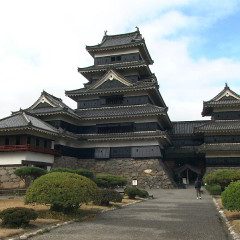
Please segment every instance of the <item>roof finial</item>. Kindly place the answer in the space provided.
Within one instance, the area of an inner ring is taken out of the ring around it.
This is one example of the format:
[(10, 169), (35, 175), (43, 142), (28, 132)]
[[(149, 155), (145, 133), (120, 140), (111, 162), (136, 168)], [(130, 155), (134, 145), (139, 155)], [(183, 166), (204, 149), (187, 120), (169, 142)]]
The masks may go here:
[(104, 31), (104, 36), (108, 35), (107, 34), (107, 30)]
[(137, 31), (139, 31), (139, 27), (137, 26), (135, 27)]
[(229, 88), (228, 85), (227, 81), (226, 83), (225, 81), (225, 88)]

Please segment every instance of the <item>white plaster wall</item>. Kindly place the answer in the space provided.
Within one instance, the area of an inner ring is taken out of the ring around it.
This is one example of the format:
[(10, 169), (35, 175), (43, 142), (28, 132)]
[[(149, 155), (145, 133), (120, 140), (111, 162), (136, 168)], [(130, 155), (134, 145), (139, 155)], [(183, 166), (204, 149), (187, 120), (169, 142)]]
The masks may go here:
[(121, 50), (107, 51), (108, 52), (97, 53), (96, 52), (95, 57), (101, 57), (114, 55), (123, 54), (135, 53), (139, 52), (138, 48), (130, 48), (132, 49)]
[(45, 154), (32, 152), (1, 152), (0, 155), (0, 165), (9, 165), (22, 164), (22, 160), (29, 161), (42, 162), (47, 163), (51, 163), (51, 165), (54, 161), (54, 156), (49, 154)]
[(128, 141), (124, 140), (126, 141), (121, 141), (103, 142), (82, 142), (81, 144), (81, 148), (101, 147), (117, 147), (134, 146), (146, 146), (159, 145), (159, 144), (158, 140), (136, 140)]

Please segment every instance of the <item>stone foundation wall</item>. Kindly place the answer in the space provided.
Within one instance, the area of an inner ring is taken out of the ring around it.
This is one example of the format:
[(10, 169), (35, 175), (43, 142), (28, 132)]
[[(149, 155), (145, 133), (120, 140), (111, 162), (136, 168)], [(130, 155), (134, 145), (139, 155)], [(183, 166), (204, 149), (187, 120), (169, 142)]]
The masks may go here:
[(174, 184), (170, 177), (161, 160), (157, 159), (116, 159), (104, 160), (84, 159), (80, 159), (69, 157), (64, 156), (55, 158), (53, 168), (62, 167), (67, 167), (76, 169), (79, 168), (86, 168), (98, 173), (104, 172), (118, 175), (122, 175), (128, 179), (128, 183), (131, 184), (132, 180), (138, 179), (138, 186), (145, 188), (173, 188)]
[(14, 171), (19, 167), (1, 166), (0, 169), (0, 189), (9, 189), (20, 188), (24, 188), (25, 184), (24, 183), (19, 177), (14, 174)]

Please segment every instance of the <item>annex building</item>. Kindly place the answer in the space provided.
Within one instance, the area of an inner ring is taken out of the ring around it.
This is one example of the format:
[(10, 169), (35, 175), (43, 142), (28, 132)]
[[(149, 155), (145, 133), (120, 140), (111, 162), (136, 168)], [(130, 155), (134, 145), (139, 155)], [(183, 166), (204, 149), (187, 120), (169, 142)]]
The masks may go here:
[(172, 188), (184, 178), (191, 182), (206, 172), (216, 168), (229, 167), (239, 167), (240, 163), (240, 96), (226, 85), (222, 91), (210, 100), (203, 102), (202, 116), (210, 116), (211, 120), (171, 122), (168, 115), (168, 107), (165, 103), (160, 93), (157, 78), (149, 67), (153, 62), (143, 37), (138, 29), (133, 32), (116, 35), (109, 35), (105, 34), (100, 44), (86, 47), (87, 52), (93, 57), (93, 66), (78, 68), (78, 72), (84, 76), (88, 81), (82, 89), (66, 90), (65, 94), (76, 102), (76, 109), (72, 109), (64, 103), (61, 99), (43, 91), (40, 96), (29, 108), (15, 112), (10, 116), (0, 120), (0, 188), (7, 188), (20, 187), (21, 183), (13, 173), (16, 168), (25, 165), (42, 167), (48, 169), (54, 167), (87, 168), (97, 172), (106, 172), (125, 176), (130, 180), (138, 180), (138, 184), (143, 187), (151, 187)]

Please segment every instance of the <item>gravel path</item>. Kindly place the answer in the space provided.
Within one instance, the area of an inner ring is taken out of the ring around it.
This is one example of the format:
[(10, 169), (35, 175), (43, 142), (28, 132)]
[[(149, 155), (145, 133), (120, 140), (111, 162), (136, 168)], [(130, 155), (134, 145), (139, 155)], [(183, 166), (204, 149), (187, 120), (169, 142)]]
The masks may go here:
[(95, 240), (160, 240), (158, 239), (167, 240), (225, 240), (229, 239), (224, 229), (214, 205), (212, 199), (209, 195), (204, 194), (202, 200), (195, 199), (195, 191), (192, 189), (170, 190), (159, 190), (151, 191), (154, 195), (155, 199), (146, 201), (117, 210), (107, 212), (102, 214), (95, 220), (91, 222), (74, 223), (54, 230), (49, 233), (35, 237), (34, 240)]

